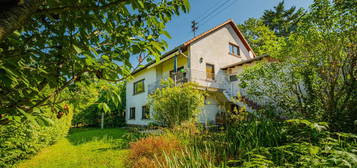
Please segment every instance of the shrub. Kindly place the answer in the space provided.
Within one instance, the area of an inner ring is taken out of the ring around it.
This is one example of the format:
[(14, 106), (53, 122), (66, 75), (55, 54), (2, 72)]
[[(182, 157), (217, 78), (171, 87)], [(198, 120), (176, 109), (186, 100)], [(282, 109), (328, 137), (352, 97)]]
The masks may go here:
[(14, 122), (4, 125), (0, 127), (0, 167), (10, 167), (21, 160), (26, 159), (35, 154), (41, 149), (56, 142), (60, 138), (66, 136), (71, 124), (72, 112), (63, 115), (59, 120), (55, 114), (51, 112), (47, 112), (47, 116), (52, 119), (53, 123), (48, 126), (42, 126), (28, 121), (20, 123)]
[(175, 138), (162, 136), (149, 136), (149, 137), (141, 139), (136, 142), (130, 144), (130, 154), (128, 162), (128, 164), (135, 168), (153, 168), (157, 167), (157, 162), (159, 162), (163, 163), (164, 161), (164, 153), (169, 154), (177, 151), (181, 149), (181, 146), (179, 142)]
[(155, 110), (154, 118), (157, 122), (161, 123), (166, 126), (172, 127), (181, 123), (181, 122), (189, 120), (196, 117), (201, 110), (201, 108), (204, 104), (204, 99), (205, 93), (201, 90), (198, 89), (198, 85), (190, 82), (174, 86), (172, 80), (162, 82), (162, 85), (167, 86), (166, 88), (158, 89), (151, 95), (149, 97), (149, 103), (153, 108), (154, 112)]

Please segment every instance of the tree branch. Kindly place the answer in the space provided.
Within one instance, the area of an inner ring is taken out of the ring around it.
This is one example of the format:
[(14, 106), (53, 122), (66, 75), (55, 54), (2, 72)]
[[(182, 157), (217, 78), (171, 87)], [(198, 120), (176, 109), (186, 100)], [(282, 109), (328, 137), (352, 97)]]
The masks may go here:
[(35, 12), (40, 4), (40, 0), (24, 0), (23, 2), (14, 6), (8, 7), (10, 8), (0, 10), (0, 41), (4, 40), (6, 37), (16, 30), (20, 29), (31, 14)]
[(73, 79), (71, 79), (64, 84), (64, 85), (59, 88), (58, 88), (51, 94), (40, 101), (38, 102), (34, 105), (28, 109), (26, 109), (26, 112), (28, 112), (34, 108), (41, 105), (51, 98), (52, 97), (54, 96), (63, 90), (68, 86), (78, 79), (80, 76), (81, 75), (85, 72), (88, 72), (86, 71), (82, 71), (78, 73), (71, 78)]

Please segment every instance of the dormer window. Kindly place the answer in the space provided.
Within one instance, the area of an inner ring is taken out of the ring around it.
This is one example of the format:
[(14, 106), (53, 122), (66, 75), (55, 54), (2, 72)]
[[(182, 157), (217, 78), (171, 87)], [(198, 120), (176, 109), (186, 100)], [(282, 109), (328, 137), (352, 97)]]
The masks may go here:
[(233, 55), (234, 56), (240, 56), (240, 51), (239, 46), (232, 43), (229, 43), (229, 54)]

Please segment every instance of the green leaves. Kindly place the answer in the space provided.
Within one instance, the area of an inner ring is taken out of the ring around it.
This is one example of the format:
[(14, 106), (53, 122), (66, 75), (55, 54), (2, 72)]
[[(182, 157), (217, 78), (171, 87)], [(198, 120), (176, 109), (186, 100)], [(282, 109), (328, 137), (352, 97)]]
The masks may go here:
[(80, 48), (73, 44), (74, 45), (72, 45), (75, 50), (77, 53), (77, 54), (81, 54), (82, 52), (82, 50)]
[(103, 111), (105, 112), (103, 113), (109, 113), (111, 111), (109, 107), (106, 103), (99, 103), (98, 106), (99, 109)]
[[(167, 44), (160, 39), (161, 33), (169, 38), (169, 34), (165, 31), (165, 26), (175, 14), (179, 14), (183, 11), (188, 11), (189, 5), (188, 0), (156, 1), (139, 0), (121, 1), (102, 1), (98, 0), (88, 1), (65, 1), (49, 0), (40, 2), (35, 7), (34, 12), (22, 12), (27, 15), (21, 30), (16, 30), (0, 43), (1, 58), (0, 69), (1, 99), (0, 111), (8, 115), (20, 115), (31, 120), (31, 117), (25, 115), (33, 113), (33, 106), (46, 105), (40, 108), (45, 108), (61, 100), (52, 99), (57, 96), (67, 87), (85, 78), (91, 78), (95, 76), (113, 81), (118, 80), (122, 77), (127, 77), (134, 66), (130, 61), (133, 55), (142, 54), (157, 59)], [(109, 99), (116, 107), (121, 103), (117, 95)], [(25, 109), (26, 113), (17, 112), (17, 108)], [(75, 81), (67, 83), (74, 77)], [(66, 94), (76, 91), (67, 91)]]
[(194, 83), (186, 83), (178, 86), (174, 86), (172, 79), (167, 81), (162, 81), (161, 86), (167, 88), (157, 89), (153, 94), (149, 95), (148, 105), (152, 107), (155, 112), (154, 119), (161, 124), (172, 127), (181, 123), (188, 120), (195, 120), (202, 107), (204, 104), (204, 97), (206, 93), (202, 91), (197, 89), (197, 85)]

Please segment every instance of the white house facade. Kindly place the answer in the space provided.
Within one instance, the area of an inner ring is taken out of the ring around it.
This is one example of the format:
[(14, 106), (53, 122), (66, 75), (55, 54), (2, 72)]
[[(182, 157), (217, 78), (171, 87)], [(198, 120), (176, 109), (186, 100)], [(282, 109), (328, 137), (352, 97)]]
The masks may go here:
[(186, 42), (174, 49), (164, 54), (159, 62), (152, 62), (137, 70), (132, 73), (133, 79), (127, 82), (126, 91), (126, 122), (130, 125), (146, 125), (153, 121), (150, 119), (154, 112), (147, 104), (147, 96), (160, 87), (160, 81), (163, 79), (172, 78), (178, 83), (190, 81), (196, 82), (204, 89), (208, 91), (209, 95), (206, 99), (205, 104), (199, 117), (199, 121), (203, 123), (214, 123), (218, 113), (229, 110), (234, 106), (240, 106), (243, 104), (237, 104), (230, 99), (236, 96), (239, 91), (236, 75), (241, 72), (247, 66), (253, 65), (255, 61), (265, 59), (264, 55), (257, 57), (234, 22), (231, 19), (222, 24)]

